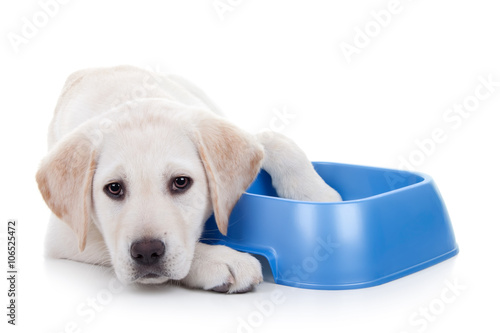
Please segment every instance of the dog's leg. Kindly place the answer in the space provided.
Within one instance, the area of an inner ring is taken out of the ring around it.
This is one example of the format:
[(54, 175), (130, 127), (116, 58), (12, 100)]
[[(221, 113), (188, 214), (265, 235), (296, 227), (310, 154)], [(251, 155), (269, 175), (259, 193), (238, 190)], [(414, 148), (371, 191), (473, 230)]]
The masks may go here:
[(87, 245), (82, 253), (78, 247), (78, 241), (76, 236), (69, 226), (53, 214), (51, 214), (48, 231), (46, 236), (45, 243), (46, 256), (58, 259), (67, 259), (92, 264), (106, 266), (111, 266), (111, 259), (105, 243), (100, 233), (93, 224), (89, 228), (87, 239)]
[(267, 171), (271, 176), (273, 185), (280, 197), (291, 199), (306, 201), (333, 202), (343, 201), (338, 192), (326, 184), (323, 180), (316, 172), (304, 152), (290, 139), (279, 133), (269, 131), (265, 131), (256, 135), (258, 141), (264, 146), (265, 152), (265, 157), (263, 163), (263, 169)]
[(181, 280), (181, 283), (188, 287), (227, 293), (240, 293), (249, 291), (263, 280), (260, 263), (257, 259), (246, 253), (242, 253), (225, 246), (217, 245), (209, 245), (202, 243), (197, 243), (192, 264), (189, 273), (185, 278)]

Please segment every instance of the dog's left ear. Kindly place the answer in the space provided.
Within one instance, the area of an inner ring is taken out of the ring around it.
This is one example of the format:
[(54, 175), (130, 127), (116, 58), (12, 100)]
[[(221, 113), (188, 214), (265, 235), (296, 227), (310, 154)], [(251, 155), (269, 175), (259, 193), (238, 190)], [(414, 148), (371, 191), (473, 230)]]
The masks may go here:
[(264, 150), (254, 137), (238, 128), (221, 118), (212, 117), (202, 119), (198, 122), (195, 139), (199, 154), (204, 166), (208, 181), (210, 193), (216, 221), (219, 231), (226, 236), (229, 217), (234, 206), (241, 196), (258, 174), (264, 157)]

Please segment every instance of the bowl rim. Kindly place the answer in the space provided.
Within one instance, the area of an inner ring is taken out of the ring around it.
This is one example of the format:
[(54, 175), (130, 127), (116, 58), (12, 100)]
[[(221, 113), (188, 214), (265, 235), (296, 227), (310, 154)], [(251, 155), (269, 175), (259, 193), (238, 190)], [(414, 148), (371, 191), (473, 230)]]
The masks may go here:
[(361, 203), (397, 194), (404, 191), (408, 191), (414, 188), (426, 185), (433, 182), (432, 177), (427, 174), (420, 172), (394, 169), (379, 167), (342, 163), (319, 161), (311, 161), (313, 165), (321, 164), (345, 166), (349, 167), (375, 170), (401, 174), (405, 174), (422, 178), (421, 180), (413, 184), (405, 186), (374, 195), (368, 197), (350, 200), (334, 202), (305, 201), (292, 199), (288, 199), (274, 196), (269, 196), (261, 194), (250, 193), (246, 191), (241, 195), (247, 197), (253, 198), (272, 200), (297, 204), (312, 205), (317, 205), (321, 206), (328, 205), (343, 205), (348, 204)]

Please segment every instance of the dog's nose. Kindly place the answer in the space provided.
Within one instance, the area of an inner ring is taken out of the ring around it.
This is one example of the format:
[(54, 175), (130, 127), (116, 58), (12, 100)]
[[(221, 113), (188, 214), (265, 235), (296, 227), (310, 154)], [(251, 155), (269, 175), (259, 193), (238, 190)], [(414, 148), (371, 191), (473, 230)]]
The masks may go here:
[(132, 244), (130, 250), (130, 254), (133, 259), (138, 263), (144, 265), (151, 265), (156, 264), (159, 260), (165, 253), (165, 247), (164, 243), (160, 240), (156, 239), (146, 239), (137, 241)]

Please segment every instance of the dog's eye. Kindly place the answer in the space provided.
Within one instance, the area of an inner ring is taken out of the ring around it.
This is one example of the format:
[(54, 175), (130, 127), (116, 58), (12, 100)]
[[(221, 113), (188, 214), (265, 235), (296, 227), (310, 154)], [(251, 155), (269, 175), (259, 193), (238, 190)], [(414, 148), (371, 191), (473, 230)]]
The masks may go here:
[(114, 182), (116, 183), (111, 183), (105, 186), (105, 192), (110, 196), (114, 198), (118, 198), (122, 196), (123, 196), (124, 193), (123, 186), (119, 183)]
[(191, 179), (188, 177), (182, 176), (180, 177), (176, 177), (173, 181), (172, 185), (172, 189), (175, 191), (182, 191), (187, 189), (191, 183)]

